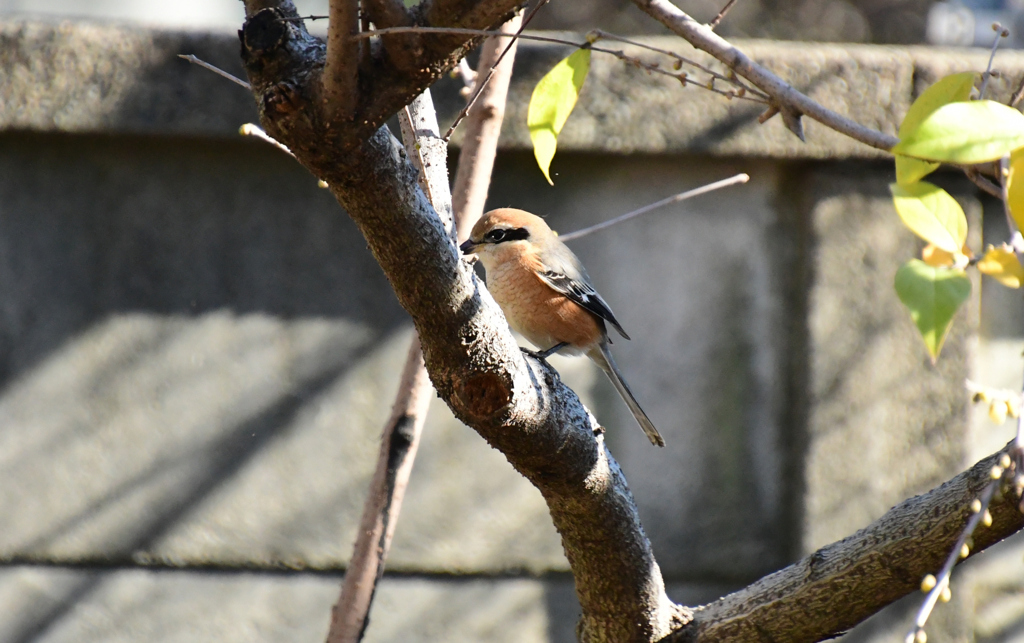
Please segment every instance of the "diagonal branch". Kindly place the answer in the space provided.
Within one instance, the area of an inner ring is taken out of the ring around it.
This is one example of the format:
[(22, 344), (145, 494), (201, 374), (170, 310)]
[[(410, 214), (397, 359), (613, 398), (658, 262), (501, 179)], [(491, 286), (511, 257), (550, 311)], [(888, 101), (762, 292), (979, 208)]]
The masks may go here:
[(777, 76), (748, 57), (741, 51), (719, 36), (707, 25), (703, 25), (679, 9), (668, 0), (632, 0), (637, 6), (695, 47), (711, 55), (769, 95), (772, 105), (781, 112), (788, 127), (800, 136), (799, 116), (805, 115), (839, 132), (873, 147), (888, 151), (899, 141), (895, 136), (871, 129), (826, 108), (797, 90)]
[(671, 602), (624, 476), (606, 447), (601, 426), (547, 363), (526, 358), (517, 346), (499, 309), (458, 251), (454, 237), (426, 198), (404, 150), (385, 127), (341, 155), (335, 139), (326, 132), (319, 102), (306, 99), (323, 51), (311, 45), (301, 26), (279, 30), (273, 39), (260, 38), (268, 23), (257, 14), (243, 27), (243, 43), (260, 43), (243, 51), (246, 69), (260, 102), (261, 120), (270, 135), (289, 147), (306, 167), (324, 180), (367, 239), (367, 244), (390, 281), (401, 305), (410, 313), (421, 341), (427, 370), (438, 393), (458, 417), (507, 457), (511, 464), (540, 490), (548, 505), (574, 574), (582, 610), (581, 639), (647, 642), (659, 639), (690, 618), (687, 611)]
[[(919, 589), (922, 577), (939, 567), (959, 538), (972, 515), (970, 505), (991, 482), (990, 473), (1002, 456), (1004, 450), (978, 462), (975, 466), (933, 490), (899, 504), (870, 526), (843, 540), (824, 547), (803, 560), (696, 611), (694, 624), (675, 634), (670, 641), (705, 641), (756, 642), (768, 640), (808, 643), (827, 639), (846, 631), (894, 601)], [(1008, 497), (990, 505), (993, 525), (975, 532), (972, 556), (1024, 527), (1024, 517)]]

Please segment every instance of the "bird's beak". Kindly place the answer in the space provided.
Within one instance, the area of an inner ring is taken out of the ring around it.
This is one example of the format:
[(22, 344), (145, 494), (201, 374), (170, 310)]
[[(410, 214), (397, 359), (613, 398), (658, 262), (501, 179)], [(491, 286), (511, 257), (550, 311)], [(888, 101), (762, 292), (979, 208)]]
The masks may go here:
[(475, 254), (476, 249), (477, 245), (470, 239), (468, 239), (460, 245), (460, 249), (463, 254)]

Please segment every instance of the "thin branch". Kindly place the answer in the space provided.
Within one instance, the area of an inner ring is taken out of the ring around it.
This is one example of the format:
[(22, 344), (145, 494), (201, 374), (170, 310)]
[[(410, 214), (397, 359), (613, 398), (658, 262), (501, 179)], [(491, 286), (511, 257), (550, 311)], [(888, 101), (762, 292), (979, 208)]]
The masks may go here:
[[(292, 151), (286, 146), (270, 136), (258, 126), (252, 123), (245, 123), (239, 129), (239, 134), (246, 136), (252, 136), (268, 143), (276, 147), (287, 154), (294, 159), (298, 160)], [(318, 180), (317, 187), (324, 188), (329, 188), (328, 184), (322, 180)]]
[(727, 76), (713, 70), (691, 59), (672, 51), (653, 46), (646, 43), (606, 32), (600, 29), (589, 32), (601, 39), (617, 41), (673, 58), (680, 66), (684, 64), (689, 65), (709, 75), (714, 79), (723, 81), (743, 89), (762, 99), (767, 100), (768, 96), (756, 89), (740, 81), (735, 75)]
[(1023, 74), (1015, 90), (1012, 94), (1008, 104), (1012, 107), (1016, 107), (1019, 102), (1024, 98), (1024, 76)]
[(563, 242), (575, 240), (586, 235), (618, 224), (656, 209), (708, 193), (729, 186), (746, 183), (749, 179), (748, 174), (742, 173), (732, 177), (711, 183), (698, 188), (683, 192), (632, 211), (607, 221), (579, 230), (558, 236)]
[(736, 2), (738, 0), (729, 0), (727, 3), (716, 16), (713, 20), (708, 23), (708, 27), (713, 30), (718, 26)]
[(198, 58), (192, 54), (185, 55), (180, 53), (178, 57), (215, 73), (243, 87), (248, 90), (252, 89), (249, 83), (217, 67)]
[(333, 608), (327, 643), (357, 643), (364, 634), (377, 584), (381, 578), (401, 507), (433, 391), (424, 363), (419, 340), (414, 336), (408, 352), (391, 415), (384, 429), (377, 465), (364, 508), (352, 555), (347, 568), (338, 602)]
[(756, 63), (738, 49), (716, 34), (708, 27), (699, 23), (676, 7), (668, 0), (632, 0), (636, 5), (695, 47), (708, 53), (768, 94), (772, 104), (777, 104), (784, 116), (789, 112), (794, 120), (805, 115), (843, 134), (877, 149), (888, 151), (899, 142), (897, 137), (860, 125), (851, 119), (829, 110), (802, 93), (762, 66)]
[(982, 76), (982, 82), (979, 89), (979, 100), (984, 98), (989, 80), (993, 76), (992, 67), (996, 53), (1002, 38), (1009, 36), (1009, 31), (1003, 27), (1000, 23), (994, 22), (991, 27), (996, 33), (991, 49), (986, 69)]
[(349, 120), (354, 116), (358, 100), (359, 42), (351, 38), (359, 33), (359, 21), (358, 0), (330, 0), (330, 12), (325, 63), (323, 75), (324, 95), (329, 104), (327, 110), (336, 120)]
[(258, 126), (252, 123), (245, 123), (239, 129), (239, 133), (244, 136), (252, 136), (271, 144), (294, 159), (296, 158), (293, 152), (286, 146), (270, 136)]
[[(376, 470), (365, 506), (354, 551), (333, 617), (328, 643), (353, 643), (361, 639), (367, 623), (376, 585), (380, 579), (415, 456), (432, 392), (418, 338), (414, 338), (407, 358), (392, 415), (385, 428)], [(424, 111), (429, 92), (402, 111), (400, 118), (407, 155), (417, 163), (421, 184), (437, 212), (455, 211), (459, 239), (465, 238), (482, 212), (494, 159), (515, 52), (514, 48), (504, 64), (499, 65), (493, 81), (482, 97), (479, 108), (472, 112), (467, 122), (467, 145), (462, 148), (453, 196), (447, 193), (446, 146), (439, 142), (436, 120)], [(483, 44), (481, 61), (495, 60), (501, 39), (492, 38)], [(518, 25), (518, 17), (503, 26), (504, 32), (513, 33)], [(471, 136), (476, 131), (482, 132), (480, 136)]]
[[(418, 336), (411, 342), (391, 416), (384, 430), (376, 469), (365, 505), (352, 557), (343, 583), (339, 600), (333, 611), (327, 643), (355, 643), (361, 639), (367, 625), (375, 589), (382, 575), (421, 435), (433, 390), (426, 369)], [(447, 145), (437, 145), (438, 129), (432, 101), (428, 90), (415, 100), (400, 114), (404, 143), (408, 155), (418, 167), (421, 183), (436, 212), (450, 212), (451, 202), (446, 165)]]
[[(488, 84), (495, 72), (495, 68), (499, 65), (509, 51), (514, 51), (518, 38), (540, 8), (544, 6), (550, 0), (542, 0), (521, 20), (516, 20), (519, 25), (508, 44), (494, 62), (486, 63), (482, 57), (478, 65), (480, 69), (487, 67), (488, 71), (481, 81), (478, 73), (476, 74), (474, 84), (474, 92), (457, 116), (452, 124), (443, 137), (445, 141), (449, 141), (454, 131), (466, 116)], [(504, 27), (511, 23), (507, 22), (499, 32), (506, 33)], [(496, 39), (500, 37), (495, 35), (488, 38)], [(460, 63), (460, 67), (465, 61), (464, 58)]]
[[(1001, 483), (1002, 468), (995, 466), (992, 472), (993, 479), (976, 500), (972, 502), (972, 515), (946, 560), (937, 578), (931, 576), (929, 580), (932, 586), (916, 616), (914, 626), (905, 639), (906, 643), (914, 643), (918, 640), (937, 602), (941, 599), (948, 601), (950, 596), (949, 583), (953, 568), (961, 558), (966, 558), (969, 554), (968, 540), (984, 518), (991, 522), (991, 516), (988, 512), (988, 507), (995, 492)], [(1009, 465), (1008, 456), (1005, 456)]]
[[(711, 82), (703, 83), (689, 78), (686, 72), (678, 72), (664, 69), (655, 63), (649, 63), (619, 51), (593, 46), (588, 42), (581, 43), (554, 37), (520, 34), (519, 39), (560, 44), (579, 48), (586, 47), (593, 51), (610, 55), (650, 72), (670, 77), (685, 85), (692, 85), (723, 96), (730, 99), (735, 98), (764, 104), (763, 94), (753, 89), (754, 96), (747, 95), (747, 88), (736, 81), (715, 72), (708, 71), (712, 76)], [(416, 33), (442, 33), (483, 36), (504, 35), (497, 31), (456, 28), (410, 27), (399, 27), (397, 28), (377, 29), (361, 33), (354, 37), (356, 40), (375, 36)], [(714, 80), (722, 80), (738, 86), (738, 90), (723, 90), (714, 86)], [(687, 60), (673, 54), (669, 54), (678, 59)], [(706, 69), (698, 66), (702, 72)]]
[(975, 166), (962, 168), (967, 178), (973, 182), (977, 186), (990, 195), (998, 198), (1002, 198), (1002, 191), (1001, 187), (981, 174)]
[[(468, 237), (475, 223), (483, 213), (497, 149), (516, 52), (516, 44), (514, 40), (503, 48), (503, 38), (492, 36), (482, 43), (479, 68), (490, 67), (490, 82), (482, 86), (476, 94), (477, 106), (469, 111), (465, 126), (465, 134), (459, 156), (453, 191), (453, 206), (458, 228), (458, 239), (460, 243)], [(521, 17), (518, 15), (500, 27), (500, 31), (508, 34), (520, 32)]]

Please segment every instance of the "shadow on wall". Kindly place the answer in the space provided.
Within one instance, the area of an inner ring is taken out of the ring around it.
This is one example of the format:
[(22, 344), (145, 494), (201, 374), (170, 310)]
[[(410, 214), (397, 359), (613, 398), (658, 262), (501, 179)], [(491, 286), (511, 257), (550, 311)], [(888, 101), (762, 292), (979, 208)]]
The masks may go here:
[[(323, 534), (295, 533), (295, 510), (322, 507), (336, 542), (329, 555), (340, 558), (339, 507), (360, 503), (383, 412), (374, 403), (383, 396), (359, 370), (367, 356), (381, 349), (407, 320), (359, 235), (328, 192), (288, 158), (263, 145), (235, 141), (225, 153), (219, 145), (143, 138), (119, 139), (7, 135), (0, 140), (0, 432), (0, 557), (10, 561), (55, 560), (90, 563), (181, 563), (165, 556), (170, 551), (201, 564), (206, 554), (200, 542), (251, 521), (276, 533), (249, 550), (209, 562), (247, 565), (318, 564), (302, 557), (303, 545)], [(15, 639), (29, 641), (91, 590), (91, 582), (77, 587)], [(323, 475), (349, 467), (353, 489), (342, 489), (301, 479), (308, 470)], [(243, 500), (215, 512), (227, 480), (248, 478)], [(266, 447), (294, 432), (309, 434), (270, 454)], [(272, 492), (286, 481), (292, 485), (292, 504)]]

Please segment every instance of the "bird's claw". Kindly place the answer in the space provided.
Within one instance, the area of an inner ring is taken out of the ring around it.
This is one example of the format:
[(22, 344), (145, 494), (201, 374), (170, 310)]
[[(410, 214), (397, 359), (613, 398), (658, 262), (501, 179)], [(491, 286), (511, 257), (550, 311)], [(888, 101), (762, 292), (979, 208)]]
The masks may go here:
[(560, 342), (554, 346), (543, 351), (534, 351), (521, 347), (520, 350), (524, 353), (539, 360), (544, 361), (550, 356), (565, 347), (569, 345), (568, 342)]

